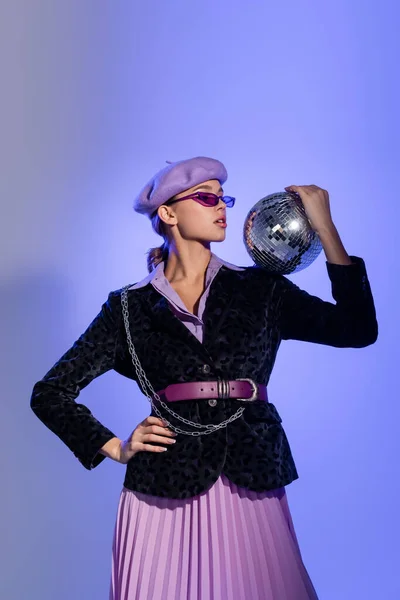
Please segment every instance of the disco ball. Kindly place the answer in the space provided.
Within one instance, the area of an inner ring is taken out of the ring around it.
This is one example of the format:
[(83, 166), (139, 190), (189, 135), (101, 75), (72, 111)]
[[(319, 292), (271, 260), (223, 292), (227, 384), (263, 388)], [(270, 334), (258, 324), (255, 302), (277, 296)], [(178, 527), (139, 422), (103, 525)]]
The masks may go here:
[(317, 234), (312, 228), (308, 219), (303, 205), (298, 194), (291, 192), (278, 192), (264, 197), (251, 208), (245, 220), (243, 232), (243, 240), (247, 251), (254, 262), (259, 266), (269, 271), (284, 275), (300, 271), (309, 266), (318, 257), (323, 247)]

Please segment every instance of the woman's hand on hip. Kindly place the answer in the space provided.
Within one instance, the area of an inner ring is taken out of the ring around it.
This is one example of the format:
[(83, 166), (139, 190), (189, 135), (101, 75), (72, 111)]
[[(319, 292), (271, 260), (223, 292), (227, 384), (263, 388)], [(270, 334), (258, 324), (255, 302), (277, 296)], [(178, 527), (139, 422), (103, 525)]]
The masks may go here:
[(131, 434), (126, 440), (121, 442), (120, 447), (118, 462), (125, 464), (137, 453), (142, 451), (157, 452), (162, 452), (168, 449), (165, 447), (152, 444), (151, 442), (159, 444), (173, 444), (176, 440), (172, 439), (177, 435), (172, 431), (164, 426), (162, 419), (152, 416), (148, 416), (140, 423), (137, 426)]

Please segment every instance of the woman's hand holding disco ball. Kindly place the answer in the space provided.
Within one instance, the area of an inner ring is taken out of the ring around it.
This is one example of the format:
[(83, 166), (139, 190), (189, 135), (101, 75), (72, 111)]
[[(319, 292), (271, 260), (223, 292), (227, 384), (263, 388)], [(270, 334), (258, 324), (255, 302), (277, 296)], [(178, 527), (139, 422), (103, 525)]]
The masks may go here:
[(322, 250), (322, 245), (319, 237), (319, 233), (334, 227), (329, 208), (329, 196), (327, 191), (314, 185), (306, 186), (297, 186), (293, 185), (286, 187), (284, 191), (269, 195), (261, 199), (251, 208), (246, 217), (243, 232), (243, 239), (248, 253), (257, 265), (276, 273), (287, 274), (299, 271), (307, 267), (315, 260)]
[(333, 222), (330, 210), (329, 195), (328, 191), (315, 185), (304, 185), (300, 186), (293, 185), (283, 188), (288, 191), (297, 194), (300, 198), (311, 227), (317, 233), (333, 226)]
[(332, 219), (328, 192), (315, 185), (306, 185), (300, 186), (292, 185), (284, 188), (286, 191), (270, 194), (257, 202), (249, 211), (245, 219), (243, 231), (243, 240), (248, 253), (256, 265), (269, 271), (283, 275), (297, 272), (311, 265), (324, 249), (327, 261), (334, 264), (351, 265), (352, 261), (345, 249)]

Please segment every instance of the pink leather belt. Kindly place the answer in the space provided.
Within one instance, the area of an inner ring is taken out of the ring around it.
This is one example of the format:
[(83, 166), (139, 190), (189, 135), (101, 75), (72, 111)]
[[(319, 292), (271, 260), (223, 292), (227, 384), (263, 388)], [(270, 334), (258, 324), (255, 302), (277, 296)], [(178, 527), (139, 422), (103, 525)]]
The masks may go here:
[(246, 401), (263, 400), (268, 402), (267, 387), (265, 384), (256, 384), (252, 379), (238, 379), (234, 380), (224, 380), (212, 381), (192, 382), (171, 384), (157, 393), (170, 402), (182, 400), (215, 399), (225, 399), (229, 398)]

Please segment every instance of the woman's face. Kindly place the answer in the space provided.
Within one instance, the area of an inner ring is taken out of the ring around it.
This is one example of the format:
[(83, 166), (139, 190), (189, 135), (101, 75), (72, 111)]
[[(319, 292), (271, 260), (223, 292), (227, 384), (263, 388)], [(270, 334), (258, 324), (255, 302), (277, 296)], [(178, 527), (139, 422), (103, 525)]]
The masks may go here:
[[(226, 207), (225, 202), (220, 198), (218, 205), (210, 207), (204, 206), (192, 199), (188, 199), (181, 202), (177, 202), (167, 207), (163, 205), (159, 207), (158, 211), (159, 217), (168, 224), (176, 226), (181, 237), (188, 240), (209, 241), (223, 241), (225, 238), (225, 228), (216, 222), (216, 220), (222, 218), (226, 221)], [(181, 193), (175, 196), (174, 200), (178, 199), (193, 193), (202, 191), (212, 193), (222, 197), (223, 191), (219, 180), (208, 180)]]

